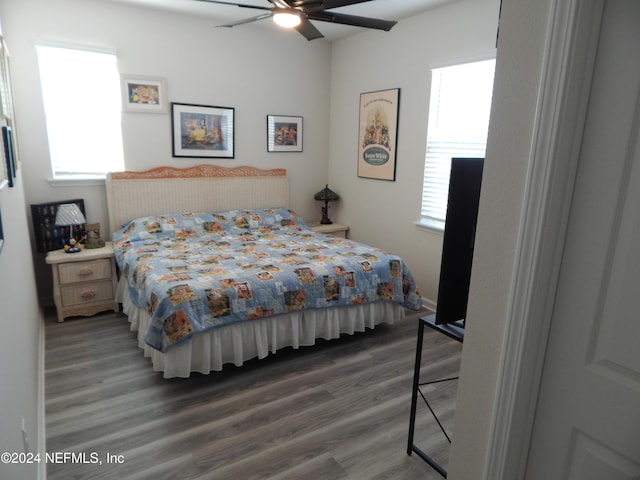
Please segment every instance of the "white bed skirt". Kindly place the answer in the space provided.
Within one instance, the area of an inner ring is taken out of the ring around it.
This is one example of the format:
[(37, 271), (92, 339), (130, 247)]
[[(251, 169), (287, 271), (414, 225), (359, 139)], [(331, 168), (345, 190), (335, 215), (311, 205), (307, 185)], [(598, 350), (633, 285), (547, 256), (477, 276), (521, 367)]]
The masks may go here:
[(342, 334), (353, 334), (383, 323), (391, 324), (404, 318), (405, 310), (400, 304), (389, 302), (380, 302), (336, 308), (304, 310), (274, 317), (240, 323), (194, 335), (189, 341), (175, 346), (163, 353), (149, 347), (143, 340), (150, 318), (146, 311), (135, 306), (129, 297), (126, 283), (122, 278), (118, 285), (117, 300), (123, 304), (123, 311), (128, 317), (132, 331), (137, 331), (138, 345), (144, 351), (144, 355), (151, 358), (154, 371), (162, 371), (164, 378), (189, 377), (192, 371), (207, 374), (213, 371), (221, 371), (225, 364), (242, 365), (244, 361), (256, 358), (262, 359), (282, 348), (314, 345), (317, 338), (328, 340), (337, 338)]

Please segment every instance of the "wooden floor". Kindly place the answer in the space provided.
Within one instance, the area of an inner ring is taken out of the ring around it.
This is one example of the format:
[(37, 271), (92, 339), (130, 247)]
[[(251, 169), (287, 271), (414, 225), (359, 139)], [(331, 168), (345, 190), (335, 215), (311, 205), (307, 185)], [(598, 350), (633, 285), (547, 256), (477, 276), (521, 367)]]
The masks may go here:
[[(57, 322), (51, 314), (46, 321), (46, 452), (74, 452), (65, 464), (47, 464), (48, 479), (227, 479), (238, 480), (437, 479), (442, 478), (415, 454), (408, 456), (406, 450), (417, 325), (416, 314), (394, 325), (297, 350), (283, 350), (276, 355), (206, 376), (197, 374), (191, 378), (166, 380), (152, 371), (150, 361), (144, 358), (124, 316), (114, 313)], [(461, 344), (427, 328), (424, 340), (422, 381), (456, 375), (459, 367)], [(415, 444), (446, 466), (449, 446), (423, 403), (419, 403)], [(450, 433), (454, 411), (457, 381), (426, 387), (429, 400)], [(80, 455), (93, 464), (77, 464)]]

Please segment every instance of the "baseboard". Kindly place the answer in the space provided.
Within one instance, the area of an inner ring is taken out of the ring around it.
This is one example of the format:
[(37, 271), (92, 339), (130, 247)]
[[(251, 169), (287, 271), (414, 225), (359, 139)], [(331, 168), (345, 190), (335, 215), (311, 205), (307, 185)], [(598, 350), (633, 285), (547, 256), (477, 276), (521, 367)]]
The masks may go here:
[[(37, 397), (37, 449), (43, 459), (46, 451), (46, 435), (45, 404), (45, 325), (42, 311), (39, 318), (38, 347), (38, 374)], [(46, 480), (46, 462), (39, 462), (38, 467), (38, 480)]]
[(422, 297), (422, 306), (434, 312), (436, 312), (437, 303), (433, 300)]

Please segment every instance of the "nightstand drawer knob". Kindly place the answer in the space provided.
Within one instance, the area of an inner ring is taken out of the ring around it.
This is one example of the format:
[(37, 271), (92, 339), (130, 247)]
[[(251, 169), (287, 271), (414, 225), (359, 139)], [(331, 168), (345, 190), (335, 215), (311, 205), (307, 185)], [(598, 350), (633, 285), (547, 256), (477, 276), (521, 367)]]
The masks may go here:
[(94, 273), (92, 269), (88, 268), (83, 268), (78, 271), (78, 274), (81, 276), (88, 276), (93, 274)]
[(82, 292), (81, 297), (84, 299), (91, 298), (96, 296), (96, 291), (94, 290), (90, 290)]

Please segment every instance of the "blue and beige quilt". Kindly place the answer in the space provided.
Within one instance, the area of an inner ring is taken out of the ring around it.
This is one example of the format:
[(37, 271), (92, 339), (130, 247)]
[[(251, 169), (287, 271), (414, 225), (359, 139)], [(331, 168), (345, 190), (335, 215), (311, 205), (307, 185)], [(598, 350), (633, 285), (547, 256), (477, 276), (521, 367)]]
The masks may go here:
[(203, 213), (185, 213), (146, 217), (131, 221), (113, 235), (117, 263), (128, 284), (130, 297), (135, 305), (148, 311), (151, 319), (144, 341), (153, 348), (163, 352), (194, 334), (225, 325), (307, 309), (342, 306), (371, 302), (392, 301), (412, 309), (420, 308), (420, 296), (413, 277), (402, 259), (385, 251), (346, 239), (314, 233), (298, 215), (284, 208)]

